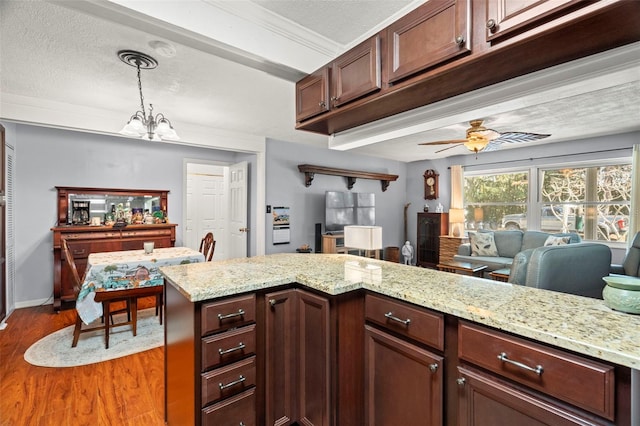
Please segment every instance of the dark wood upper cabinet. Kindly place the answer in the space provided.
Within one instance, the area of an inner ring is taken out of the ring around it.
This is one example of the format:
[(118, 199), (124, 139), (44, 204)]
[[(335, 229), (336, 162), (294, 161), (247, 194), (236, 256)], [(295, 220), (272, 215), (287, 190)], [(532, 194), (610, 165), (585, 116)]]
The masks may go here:
[(508, 36), (530, 27), (546, 19), (550, 19), (555, 15), (568, 10), (588, 5), (590, 2), (582, 0), (522, 0), (517, 2), (506, 0), (487, 0), (486, 41), (493, 41), (504, 36)]
[(329, 68), (325, 67), (311, 74), (299, 81), (296, 85), (296, 120), (301, 121), (325, 112), (329, 110)]
[(376, 35), (352, 49), (335, 60), (332, 65), (331, 74), (332, 79), (331, 94), (332, 107), (337, 107), (381, 88), (381, 69), (380, 46), (380, 37)]
[(466, 53), (470, 51), (469, 29), (470, 5), (469, 0), (433, 0), (426, 3), (392, 24), (387, 29), (387, 55), (388, 77), (390, 83), (403, 79), (415, 73)]
[(302, 79), (296, 85), (296, 118), (298, 122), (308, 119), (367, 95), (381, 88), (381, 70), (380, 37), (376, 35), (355, 47), (339, 57), (330, 64)]

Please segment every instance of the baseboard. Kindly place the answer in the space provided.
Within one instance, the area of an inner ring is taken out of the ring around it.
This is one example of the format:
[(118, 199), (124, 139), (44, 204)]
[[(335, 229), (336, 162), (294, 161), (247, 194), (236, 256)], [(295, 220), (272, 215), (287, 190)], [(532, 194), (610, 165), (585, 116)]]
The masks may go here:
[(48, 305), (53, 304), (53, 302), (52, 298), (48, 298), (44, 299), (36, 299), (27, 301), (17, 302), (16, 302), (14, 307), (15, 309), (31, 307), (39, 306), (44, 305)]

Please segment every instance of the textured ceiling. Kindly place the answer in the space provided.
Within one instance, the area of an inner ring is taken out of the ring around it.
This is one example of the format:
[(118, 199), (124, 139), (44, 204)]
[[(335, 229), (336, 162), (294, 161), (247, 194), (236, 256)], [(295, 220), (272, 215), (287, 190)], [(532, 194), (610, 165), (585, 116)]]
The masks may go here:
[[(159, 67), (142, 73), (145, 102), (169, 117), (185, 143), (207, 144), (207, 134), (217, 130), (328, 147), (328, 137), (295, 130), (295, 76), (304, 74), (329, 61), (325, 56), (338, 54), (368, 34), (385, 26), (384, 21), (416, 5), (416, 1), (358, 0), (260, 0), (227, 2), (192, 0), (181, 2), (73, 1), (4, 1), (0, 2), (0, 118), (82, 130), (115, 134), (139, 106), (135, 69), (124, 64), (115, 56), (118, 50), (131, 49), (151, 54), (159, 61)], [(568, 78), (566, 83), (527, 103), (519, 102), (520, 93), (514, 91), (510, 101), (492, 100), (492, 94), (462, 104), (464, 112), (451, 112), (444, 118), (419, 120), (406, 124), (421, 130), (377, 138), (374, 143), (356, 145), (355, 152), (405, 161), (413, 161), (467, 153), (463, 146), (436, 153), (441, 147), (417, 146), (422, 142), (461, 138), (471, 119), (483, 118), (486, 126), (502, 131), (550, 132), (553, 136), (535, 144), (640, 130), (640, 67), (632, 75), (600, 85)], [(204, 16), (209, 12), (218, 14), (229, 10), (236, 15), (230, 15), (227, 34), (246, 21), (237, 45), (228, 37), (222, 43), (206, 31), (215, 16)], [(129, 5), (161, 10), (173, 5), (184, 11), (188, 21), (173, 20), (170, 13), (151, 17), (138, 10), (127, 9)], [(157, 40), (169, 43), (176, 49), (174, 57), (164, 57), (151, 46)], [(298, 52), (290, 63), (282, 59), (292, 55), (292, 45)], [(267, 44), (266, 31), (278, 36)], [(263, 51), (273, 56), (260, 56)]]

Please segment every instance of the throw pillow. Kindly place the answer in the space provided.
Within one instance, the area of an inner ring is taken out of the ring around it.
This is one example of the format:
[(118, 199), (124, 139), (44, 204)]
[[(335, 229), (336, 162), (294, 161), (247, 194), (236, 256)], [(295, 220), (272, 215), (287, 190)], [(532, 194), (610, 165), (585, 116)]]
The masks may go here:
[(472, 251), (471, 256), (492, 256), (497, 257), (498, 253), (494, 238), (494, 232), (484, 232), (482, 233), (476, 233), (472, 235), (469, 235), (470, 239), (471, 249)]
[(571, 237), (567, 236), (559, 237), (553, 236), (549, 236), (546, 240), (544, 244), (544, 246), (552, 246), (565, 245), (569, 244), (570, 240)]

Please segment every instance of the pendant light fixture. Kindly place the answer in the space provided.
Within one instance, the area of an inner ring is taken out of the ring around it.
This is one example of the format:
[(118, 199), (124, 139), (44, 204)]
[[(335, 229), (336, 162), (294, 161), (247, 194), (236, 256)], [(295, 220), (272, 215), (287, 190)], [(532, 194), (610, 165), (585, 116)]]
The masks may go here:
[(137, 137), (153, 141), (168, 140), (180, 140), (169, 120), (161, 113), (153, 115), (153, 105), (149, 103), (149, 113), (147, 116), (144, 104), (144, 98), (142, 90), (141, 77), (141, 69), (153, 69), (157, 67), (158, 63), (153, 57), (140, 52), (129, 50), (123, 50), (118, 52), (118, 56), (124, 63), (137, 69), (137, 75), (141, 109), (131, 116), (128, 122), (120, 132), (123, 135)]

